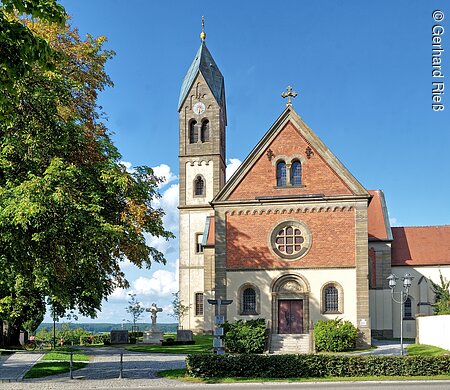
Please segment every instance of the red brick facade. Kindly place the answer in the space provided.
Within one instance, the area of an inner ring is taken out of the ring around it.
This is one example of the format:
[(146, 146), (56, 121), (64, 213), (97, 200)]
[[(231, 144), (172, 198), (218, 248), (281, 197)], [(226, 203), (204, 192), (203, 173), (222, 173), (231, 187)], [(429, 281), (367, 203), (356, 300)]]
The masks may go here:
[[(227, 243), (226, 248), (228, 269), (247, 269), (282, 268), (303, 267), (307, 268), (322, 267), (334, 267), (355, 266), (355, 211), (347, 208), (334, 211), (310, 212), (297, 212), (281, 214), (266, 213), (258, 214), (227, 215), (226, 222), (226, 229)], [(272, 229), (280, 222), (287, 219), (301, 220), (309, 227), (312, 238), (311, 248), (305, 256), (298, 260), (284, 260), (274, 254), (269, 248)]]
[[(314, 194), (337, 195), (351, 195), (350, 190), (330, 167), (308, 143), (295, 128), (290, 121), (280, 132), (266, 150), (272, 150), (274, 156), (271, 161), (264, 153), (231, 194), (228, 199), (230, 200), (253, 199), (258, 196), (269, 196)], [(301, 155), (304, 161), (302, 165), (302, 182), (305, 187), (283, 188), (276, 188), (276, 168), (273, 162), (281, 155), (286, 156)], [(308, 146), (311, 147), (313, 153), (309, 160), (306, 156), (306, 150)]]

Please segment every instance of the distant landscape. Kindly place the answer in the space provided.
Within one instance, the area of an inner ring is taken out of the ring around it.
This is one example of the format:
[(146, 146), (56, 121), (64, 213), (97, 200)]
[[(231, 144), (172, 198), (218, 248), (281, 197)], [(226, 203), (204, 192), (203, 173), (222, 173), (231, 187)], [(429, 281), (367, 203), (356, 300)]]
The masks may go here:
[[(86, 323), (69, 322), (61, 323), (57, 322), (56, 325), (57, 330), (63, 326), (68, 326), (72, 329), (81, 328), (93, 333), (109, 332), (112, 330), (119, 330), (121, 329), (132, 330), (132, 323)], [(162, 323), (157, 325), (158, 329), (166, 333), (175, 333), (177, 329), (177, 323)], [(143, 331), (151, 328), (151, 323), (137, 323), (136, 326), (138, 331)], [(46, 328), (49, 330), (53, 330), (53, 323), (43, 323), (38, 327), (37, 331)]]

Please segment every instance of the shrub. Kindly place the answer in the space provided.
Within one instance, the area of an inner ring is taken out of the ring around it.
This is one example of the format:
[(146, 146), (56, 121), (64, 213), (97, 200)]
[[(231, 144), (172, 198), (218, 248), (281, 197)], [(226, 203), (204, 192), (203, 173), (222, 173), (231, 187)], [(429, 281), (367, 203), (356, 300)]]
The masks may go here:
[(427, 356), (380, 356), (316, 355), (312, 354), (294, 355), (224, 355), (198, 354), (188, 356), (186, 360), (187, 373), (194, 377), (245, 377), (282, 378), (321, 377), (391, 376), (415, 376), (448, 375), (450, 368), (450, 356), (431, 357)]
[(318, 351), (339, 352), (354, 348), (358, 335), (358, 331), (354, 325), (349, 321), (342, 321), (342, 319), (332, 319), (334, 320), (318, 321), (314, 327), (314, 333), (316, 349)]
[(100, 334), (96, 334), (98, 335), (81, 336), (80, 339), (80, 345), (84, 345), (99, 344), (104, 343), (104, 335)]
[(265, 341), (265, 334), (266, 324), (264, 319), (256, 319), (254, 320), (249, 320), (245, 321), (239, 320), (233, 323), (226, 322), (223, 326), (224, 330), (224, 343), (229, 352), (240, 353), (261, 353), (264, 351)]

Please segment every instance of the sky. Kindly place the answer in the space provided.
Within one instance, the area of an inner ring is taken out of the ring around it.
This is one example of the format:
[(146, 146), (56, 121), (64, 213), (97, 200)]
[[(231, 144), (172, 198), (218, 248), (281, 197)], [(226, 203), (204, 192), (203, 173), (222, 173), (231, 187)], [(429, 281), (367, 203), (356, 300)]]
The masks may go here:
[[(116, 56), (105, 66), (115, 85), (100, 94), (99, 102), (109, 119), (107, 124), (127, 166), (148, 165), (167, 180), (160, 188), (161, 197), (156, 204), (166, 210), (165, 225), (178, 236), (178, 117), (177, 106), (181, 83), (200, 45), (201, 17), (205, 16), (206, 43), (225, 79), (228, 122), (227, 131), (227, 151), (228, 175), (235, 170), (286, 107), (281, 94), (289, 84), (299, 94), (294, 101), (294, 109), (366, 189), (384, 190), (392, 226), (450, 225), (450, 209), (447, 198), (450, 192), (450, 5), (444, 1), (399, 0), (395, 1), (327, 0), (278, 2), (265, 0), (253, 1), (236, 0), (193, 2), (178, 0), (167, 1), (133, 0), (62, 0), (73, 26), (78, 28), (81, 34), (103, 35), (109, 38), (105, 48), (115, 50)], [(117, 290), (105, 303), (95, 322), (121, 322), (131, 319), (126, 312), (128, 293), (135, 293), (141, 303), (148, 307), (154, 302), (164, 309), (158, 318), (163, 322), (174, 322), (170, 316), (172, 295), (177, 289), (178, 239), (166, 241), (148, 237), (148, 242), (166, 254), (167, 266), (156, 264), (149, 270), (140, 270), (126, 262), (122, 266), (132, 287), (128, 290)], [(449, 93), (439, 94), (444, 111), (434, 111), (432, 97), (433, 82), (443, 82)], [(433, 34), (435, 42), (442, 49), (440, 69), (432, 64)], [(433, 77), (432, 70), (440, 70), (443, 77)], [(443, 11), (444, 19), (440, 20), (437, 10)]]

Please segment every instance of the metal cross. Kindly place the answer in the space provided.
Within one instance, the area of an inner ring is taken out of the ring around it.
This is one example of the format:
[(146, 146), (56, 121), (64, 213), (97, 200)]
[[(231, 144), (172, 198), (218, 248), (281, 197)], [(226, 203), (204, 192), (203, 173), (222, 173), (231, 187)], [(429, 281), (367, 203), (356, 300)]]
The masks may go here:
[(291, 86), (288, 86), (286, 90), (286, 92), (284, 92), (281, 94), (282, 98), (288, 98), (287, 106), (292, 106), (291, 97), (295, 98), (297, 95), (298, 94), (294, 91), (293, 91)]

